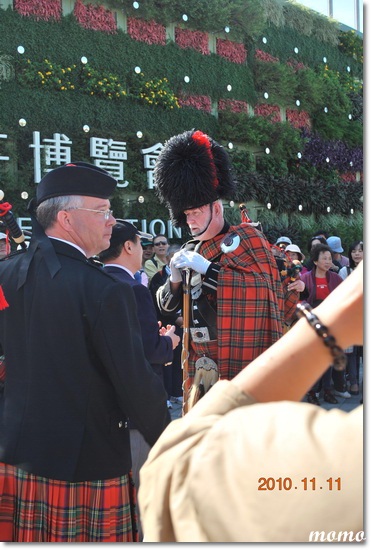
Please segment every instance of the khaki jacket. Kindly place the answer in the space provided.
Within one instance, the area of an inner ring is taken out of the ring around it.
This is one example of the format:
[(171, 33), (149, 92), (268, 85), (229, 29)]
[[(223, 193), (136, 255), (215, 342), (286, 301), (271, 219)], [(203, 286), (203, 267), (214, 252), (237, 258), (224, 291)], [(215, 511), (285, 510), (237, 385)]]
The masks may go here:
[(145, 542), (310, 542), (311, 532), (324, 532), (324, 536), (332, 532), (353, 531), (354, 535), (363, 530), (363, 406), (349, 413), (336, 409), (328, 411), (306, 403), (276, 402), (265, 404), (254, 404), (252, 399), (241, 392), (229, 381), (219, 381), (183, 418), (172, 422), (154, 445), (142, 470), (139, 497)]

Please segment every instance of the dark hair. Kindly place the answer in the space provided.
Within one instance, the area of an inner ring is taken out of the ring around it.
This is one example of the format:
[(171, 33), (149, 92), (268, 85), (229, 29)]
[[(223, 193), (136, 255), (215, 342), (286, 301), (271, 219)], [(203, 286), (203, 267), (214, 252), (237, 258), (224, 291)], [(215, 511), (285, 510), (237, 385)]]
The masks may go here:
[(326, 231), (322, 229), (318, 229), (313, 235), (314, 236), (322, 236), (322, 234), (325, 238), (325, 239), (329, 238), (330, 234)]
[(166, 239), (167, 240), (168, 240), (165, 234), (157, 234), (153, 236), (153, 239), (156, 239), (158, 237), (162, 237)]
[(321, 244), (323, 243), (315, 245), (311, 250), (310, 253), (310, 258), (312, 262), (317, 261), (321, 252), (323, 252), (327, 251), (331, 253), (331, 257), (333, 257), (333, 254), (331, 248), (326, 244)]
[[(124, 242), (121, 242), (117, 244), (112, 246), (111, 246), (107, 249), (99, 253), (98, 257), (101, 262), (104, 263), (108, 263), (108, 261), (118, 258), (120, 255), (124, 246)], [(135, 245), (136, 241), (136, 234), (133, 238), (129, 238), (125, 240), (125, 242), (129, 241), (134, 243)]]
[(363, 241), (354, 241), (349, 247), (348, 254), (349, 262), (349, 266), (351, 269), (355, 269), (356, 265), (352, 257), (351, 252), (355, 250), (355, 248), (360, 244), (363, 252)]
[(310, 254), (312, 248), (312, 244), (313, 240), (319, 240), (321, 244), (327, 244), (327, 242), (325, 238), (321, 236), (316, 235), (316, 236), (311, 237), (308, 243), (307, 249)]

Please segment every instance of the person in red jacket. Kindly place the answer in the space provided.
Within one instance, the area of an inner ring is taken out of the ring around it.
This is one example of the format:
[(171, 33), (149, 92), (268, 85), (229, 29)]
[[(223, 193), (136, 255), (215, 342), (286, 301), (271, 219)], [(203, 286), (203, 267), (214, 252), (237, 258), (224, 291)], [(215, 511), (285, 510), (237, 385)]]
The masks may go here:
[[(306, 301), (313, 307), (317, 307), (342, 281), (341, 277), (334, 272), (330, 271), (332, 265), (333, 259), (331, 250), (329, 246), (320, 243), (314, 246), (311, 251), (310, 258), (316, 267), (300, 276), (305, 285)], [(331, 391), (332, 367), (329, 368), (310, 390), (307, 392), (307, 402), (317, 405), (320, 405), (318, 397), (319, 392), (322, 385), (324, 392), (324, 400), (329, 403), (334, 404), (339, 403)]]

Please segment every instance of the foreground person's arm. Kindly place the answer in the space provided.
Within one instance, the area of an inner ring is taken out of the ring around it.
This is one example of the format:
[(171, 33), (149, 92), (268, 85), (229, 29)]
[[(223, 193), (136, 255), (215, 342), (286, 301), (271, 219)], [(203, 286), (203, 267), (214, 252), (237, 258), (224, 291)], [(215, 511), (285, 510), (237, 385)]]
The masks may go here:
[[(334, 542), (345, 531), (362, 538), (363, 520), (362, 510), (363, 488), (363, 449), (362, 406), (350, 413), (345, 413), (338, 409), (327, 411), (313, 405), (288, 401), (300, 399), (317, 378), (326, 370), (332, 359), (331, 354), (306, 320), (300, 320), (294, 328), (231, 381), (219, 381), (184, 418), (172, 422), (150, 452), (149, 459), (142, 469), (139, 499), (146, 541), (209, 542), (309, 542), (319, 536)], [(314, 311), (343, 347), (362, 342), (362, 265)]]

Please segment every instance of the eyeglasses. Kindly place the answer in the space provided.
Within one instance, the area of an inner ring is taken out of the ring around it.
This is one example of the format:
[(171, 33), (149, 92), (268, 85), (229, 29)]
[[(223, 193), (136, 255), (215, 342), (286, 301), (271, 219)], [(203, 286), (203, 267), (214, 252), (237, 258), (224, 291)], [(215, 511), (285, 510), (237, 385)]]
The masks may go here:
[(166, 241), (160, 241), (152, 244), (154, 244), (154, 246), (164, 246), (168, 244)]
[(104, 215), (104, 219), (107, 220), (113, 215), (113, 211), (109, 209), (105, 210), (98, 210), (86, 208), (78, 207), (74, 207), (76, 208), (71, 208), (71, 210), (81, 210), (93, 212), (102, 214)]

